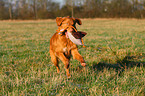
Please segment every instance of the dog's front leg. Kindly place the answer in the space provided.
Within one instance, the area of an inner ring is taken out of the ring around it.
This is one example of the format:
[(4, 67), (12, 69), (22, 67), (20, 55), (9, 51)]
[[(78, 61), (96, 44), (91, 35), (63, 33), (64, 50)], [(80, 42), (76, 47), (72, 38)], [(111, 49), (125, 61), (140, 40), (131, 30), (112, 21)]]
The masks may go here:
[(64, 64), (66, 71), (67, 77), (70, 78), (71, 77), (69, 71), (69, 59), (65, 57), (65, 55), (64, 54), (59, 52), (60, 53), (56, 53), (58, 57)]
[(71, 50), (71, 53), (73, 57), (73, 59), (78, 59), (76, 60), (80, 61), (81, 65), (85, 67), (86, 65), (85, 61), (78, 51), (78, 49), (75, 49)]

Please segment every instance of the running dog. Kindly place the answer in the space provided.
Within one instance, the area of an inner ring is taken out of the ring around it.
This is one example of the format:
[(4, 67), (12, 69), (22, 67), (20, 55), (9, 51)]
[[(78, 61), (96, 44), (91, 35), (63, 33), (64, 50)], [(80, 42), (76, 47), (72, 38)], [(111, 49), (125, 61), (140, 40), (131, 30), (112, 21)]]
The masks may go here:
[(71, 76), (69, 70), (69, 65), (71, 54), (73, 57), (73, 59), (78, 59), (76, 60), (80, 61), (81, 65), (85, 67), (86, 65), (85, 61), (81, 55), (79, 54), (77, 45), (82, 45), (84, 46), (83, 42), (82, 37), (84, 37), (87, 33), (79, 31), (77, 31), (76, 27), (76, 23), (80, 25), (82, 24), (81, 20), (77, 18), (67, 17), (58, 17), (57, 16), (56, 21), (58, 28), (57, 32), (54, 34), (50, 40), (50, 48), (49, 53), (50, 51), (51, 60), (54, 64), (56, 66), (58, 74), (60, 71), (59, 64), (58, 60), (60, 59), (64, 64), (66, 71), (67, 77), (70, 78)]

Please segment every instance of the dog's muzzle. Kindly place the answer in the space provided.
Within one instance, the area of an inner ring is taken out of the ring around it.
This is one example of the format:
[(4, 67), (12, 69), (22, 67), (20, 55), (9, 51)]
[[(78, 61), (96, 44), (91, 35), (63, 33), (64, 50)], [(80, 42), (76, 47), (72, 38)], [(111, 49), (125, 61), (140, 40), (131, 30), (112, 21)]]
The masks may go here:
[(67, 31), (67, 28), (71, 28), (75, 30), (76, 31), (74, 32), (65, 31), (67, 32), (64, 34), (66, 34), (66, 38), (68, 38), (74, 43), (78, 45), (83, 45), (84, 47), (84, 44), (82, 38), (83, 37), (87, 34), (87, 33), (79, 31), (76, 30), (77, 29), (72, 26), (67, 26), (66, 28), (60, 30), (61, 31), (56, 30), (60, 33), (57, 34), (62, 34), (66, 29)]

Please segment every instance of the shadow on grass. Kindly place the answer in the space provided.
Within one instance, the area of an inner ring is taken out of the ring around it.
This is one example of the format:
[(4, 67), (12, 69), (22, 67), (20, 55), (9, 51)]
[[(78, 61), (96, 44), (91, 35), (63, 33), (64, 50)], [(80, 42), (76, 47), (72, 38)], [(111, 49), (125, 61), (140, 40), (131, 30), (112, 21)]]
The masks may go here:
[(121, 73), (130, 68), (137, 67), (145, 67), (145, 62), (139, 62), (139, 60), (137, 59), (144, 58), (145, 58), (145, 55), (141, 56), (125, 56), (122, 60), (118, 60), (116, 64), (111, 64), (102, 62), (96, 63), (94, 61), (92, 69), (95, 71), (103, 71), (105, 68), (110, 69), (114, 69), (116, 72), (117, 73), (111, 76), (110, 77), (106, 82), (108, 82), (112, 80), (118, 76), (122, 76), (123, 74)]
[(103, 62), (95, 63), (94, 61), (93, 66), (93, 70), (100, 70), (100, 71), (104, 69), (105, 68), (111, 69), (115, 69), (115, 70), (119, 75), (125, 70), (129, 68), (136, 67), (134, 66), (141, 67), (145, 67), (145, 62), (139, 62), (138, 59), (143, 58), (145, 58), (145, 55), (141, 56), (126, 56), (121, 60), (117, 60), (117, 63), (116, 64), (112, 64)]

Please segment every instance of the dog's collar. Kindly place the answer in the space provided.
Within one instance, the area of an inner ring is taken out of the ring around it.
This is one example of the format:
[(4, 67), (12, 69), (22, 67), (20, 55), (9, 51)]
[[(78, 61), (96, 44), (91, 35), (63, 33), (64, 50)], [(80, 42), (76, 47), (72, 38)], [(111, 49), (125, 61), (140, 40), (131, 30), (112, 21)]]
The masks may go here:
[(62, 35), (65, 29), (61, 29), (60, 31), (56, 30), (60, 36), (61, 33)]
[(64, 32), (58, 32), (59, 35), (63, 33)]

